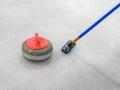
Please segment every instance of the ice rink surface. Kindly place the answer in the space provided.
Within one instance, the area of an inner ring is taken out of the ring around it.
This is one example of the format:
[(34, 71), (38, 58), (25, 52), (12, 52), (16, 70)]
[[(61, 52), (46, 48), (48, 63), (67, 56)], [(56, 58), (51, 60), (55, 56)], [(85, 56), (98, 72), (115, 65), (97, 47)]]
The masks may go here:
[[(105, 20), (95, 28), (79, 41), (74, 49), (67, 55), (63, 54), (61, 51), (62, 46), (69, 40), (73, 39), (83, 31), (100, 17), (117, 4), (120, 0), (59, 0), (0, 0), (0, 90), (120, 90), (120, 8), (117, 10)], [(30, 62), (23, 58), (21, 50), (21, 46), (24, 41), (28, 38), (33, 36), (35, 32), (39, 32), (40, 35), (49, 39), (53, 43), (54, 49), (52, 57), (48, 60), (44, 62)]]

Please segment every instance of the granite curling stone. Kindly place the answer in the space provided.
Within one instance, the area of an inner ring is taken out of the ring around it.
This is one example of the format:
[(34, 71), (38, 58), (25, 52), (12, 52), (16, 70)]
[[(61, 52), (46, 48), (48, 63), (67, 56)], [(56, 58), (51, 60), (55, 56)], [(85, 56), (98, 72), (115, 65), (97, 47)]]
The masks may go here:
[(41, 36), (40, 38), (38, 33), (35, 33), (35, 37), (30, 38), (23, 42), (22, 47), (22, 52), (24, 57), (29, 60), (36, 61), (43, 61), (49, 59), (52, 55), (53, 47), (52, 43), (48, 40), (42, 37)]

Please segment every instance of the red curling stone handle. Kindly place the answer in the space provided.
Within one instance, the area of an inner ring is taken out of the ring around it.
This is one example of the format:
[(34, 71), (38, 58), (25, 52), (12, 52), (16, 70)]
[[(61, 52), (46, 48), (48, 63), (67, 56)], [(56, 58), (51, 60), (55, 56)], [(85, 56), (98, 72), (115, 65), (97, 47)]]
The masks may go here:
[(35, 37), (34, 37), (27, 39), (25, 43), (27, 47), (35, 50), (43, 49), (47, 47), (48, 45), (48, 40), (42, 37), (41, 36), (40, 38), (38, 33), (35, 33)]

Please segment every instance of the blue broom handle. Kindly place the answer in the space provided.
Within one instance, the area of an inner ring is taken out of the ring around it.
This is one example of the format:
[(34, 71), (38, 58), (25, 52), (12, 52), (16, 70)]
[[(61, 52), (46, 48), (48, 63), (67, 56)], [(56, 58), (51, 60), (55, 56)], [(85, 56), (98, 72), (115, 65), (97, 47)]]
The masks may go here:
[(79, 38), (83, 37), (85, 35), (90, 31), (101, 22), (111, 14), (117, 9), (120, 7), (120, 3), (119, 3), (109, 11), (99, 19), (89, 27), (82, 33), (79, 35)]

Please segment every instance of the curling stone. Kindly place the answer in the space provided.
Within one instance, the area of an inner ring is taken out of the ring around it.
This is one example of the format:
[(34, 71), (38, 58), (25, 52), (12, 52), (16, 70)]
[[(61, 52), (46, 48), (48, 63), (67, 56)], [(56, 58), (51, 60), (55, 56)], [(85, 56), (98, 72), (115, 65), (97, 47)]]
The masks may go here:
[(30, 38), (23, 42), (22, 47), (22, 52), (24, 57), (29, 60), (36, 61), (43, 61), (49, 59), (52, 55), (53, 48), (52, 43), (48, 40), (42, 37), (41, 36), (40, 38), (38, 33), (35, 33), (35, 37)]

